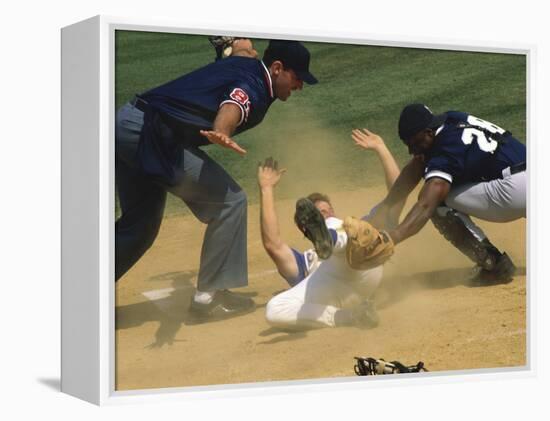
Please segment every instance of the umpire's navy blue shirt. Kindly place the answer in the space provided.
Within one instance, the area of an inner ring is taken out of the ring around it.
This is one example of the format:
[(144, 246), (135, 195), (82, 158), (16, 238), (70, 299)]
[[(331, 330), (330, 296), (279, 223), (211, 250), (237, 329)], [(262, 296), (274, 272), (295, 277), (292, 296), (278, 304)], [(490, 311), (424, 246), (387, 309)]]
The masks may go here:
[(275, 99), (270, 74), (264, 63), (254, 58), (242, 57), (230, 57), (210, 64), (151, 90), (139, 96), (149, 103), (152, 108), (157, 110), (179, 123), (192, 129), (185, 131), (199, 144), (209, 144), (208, 140), (198, 133), (199, 129), (211, 130), (218, 110), (224, 104), (230, 102), (239, 106), (241, 110), (241, 119), (235, 132), (237, 134), (255, 126), (262, 121), (269, 107)]
[(526, 161), (526, 148), (521, 142), (511, 136), (506, 136), (503, 142), (499, 143), (489, 137), (482, 131), (472, 128), (462, 128), (456, 125), (462, 122), (481, 127), (492, 133), (505, 133), (504, 129), (466, 113), (454, 111), (448, 111), (445, 123), (437, 129), (434, 143), (430, 150), (425, 154), (425, 180), (434, 177), (442, 178), (455, 185), (464, 183), (486, 181), (502, 178), (503, 169)]

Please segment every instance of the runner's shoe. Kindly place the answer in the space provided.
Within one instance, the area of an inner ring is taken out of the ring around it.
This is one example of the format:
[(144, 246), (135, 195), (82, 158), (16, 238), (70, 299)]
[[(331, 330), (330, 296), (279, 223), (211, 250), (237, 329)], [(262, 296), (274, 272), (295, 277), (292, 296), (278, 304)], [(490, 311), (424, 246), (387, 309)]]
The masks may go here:
[(296, 224), (302, 233), (312, 242), (317, 253), (320, 259), (326, 260), (331, 256), (333, 249), (333, 245), (332, 238), (326, 225), (325, 220), (321, 213), (309, 199), (301, 198), (296, 203), (296, 210), (294, 218)]

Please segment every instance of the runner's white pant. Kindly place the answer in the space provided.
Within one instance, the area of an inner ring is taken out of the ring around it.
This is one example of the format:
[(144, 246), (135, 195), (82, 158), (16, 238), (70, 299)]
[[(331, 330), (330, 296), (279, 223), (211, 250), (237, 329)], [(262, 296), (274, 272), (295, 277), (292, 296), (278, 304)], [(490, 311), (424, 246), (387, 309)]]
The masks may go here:
[(341, 226), (341, 221), (333, 217), (326, 221), (329, 227), (339, 221), (337, 232), (338, 238), (332, 255), (329, 259), (322, 262), (317, 269), (294, 287), (273, 297), (266, 306), (266, 321), (273, 326), (284, 328), (310, 328), (327, 326), (334, 327), (334, 314), (340, 309), (353, 307), (372, 295), (378, 286), (382, 278), (383, 270), (382, 266), (366, 271), (357, 271), (350, 268), (345, 259), (345, 246), (347, 242), (347, 237)]
[(316, 271), (292, 288), (277, 295), (268, 302), (266, 309), (266, 318), (269, 324), (277, 327), (292, 328), (310, 328), (327, 326), (334, 327), (334, 314), (338, 309), (354, 307), (372, 294), (381, 281), (383, 270), (381, 266), (371, 270), (367, 279), (355, 285), (348, 280), (327, 275), (324, 269), (324, 261)]

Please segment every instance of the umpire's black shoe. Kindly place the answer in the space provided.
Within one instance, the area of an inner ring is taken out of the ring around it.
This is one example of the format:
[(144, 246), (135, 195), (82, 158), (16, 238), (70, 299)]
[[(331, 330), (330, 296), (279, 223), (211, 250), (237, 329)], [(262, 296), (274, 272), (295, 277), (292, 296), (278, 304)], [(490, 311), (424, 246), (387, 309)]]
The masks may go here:
[(249, 298), (232, 292), (228, 290), (217, 290), (210, 304), (201, 304), (192, 299), (190, 309), (190, 313), (197, 318), (206, 321), (223, 319), (238, 315), (244, 314), (253, 311), (255, 308), (255, 304), (253, 300)]
[(320, 212), (310, 200), (305, 198), (301, 198), (296, 203), (295, 222), (298, 227), (303, 233), (313, 244), (319, 258), (326, 260), (331, 256), (333, 249), (333, 244), (332, 239), (325, 222), (324, 218)]
[(492, 270), (487, 270), (478, 268), (477, 272), (472, 278), (472, 286), (483, 286), (507, 283), (511, 282), (516, 271), (516, 267), (506, 253), (502, 253), (497, 259), (495, 266)]
[(376, 328), (379, 324), (379, 317), (374, 304), (373, 300), (365, 300), (364, 302), (351, 309), (352, 318), (355, 326), (368, 329), (369, 328)]

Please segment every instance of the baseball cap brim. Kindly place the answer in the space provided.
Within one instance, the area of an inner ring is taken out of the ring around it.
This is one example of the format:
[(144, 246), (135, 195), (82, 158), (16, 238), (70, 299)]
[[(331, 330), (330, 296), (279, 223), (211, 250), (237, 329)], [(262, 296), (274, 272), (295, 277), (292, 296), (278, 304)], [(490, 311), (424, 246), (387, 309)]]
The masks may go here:
[(296, 72), (297, 75), (301, 80), (310, 85), (313, 85), (318, 83), (318, 81), (311, 73), (306, 71), (301, 71), (303, 72)]

